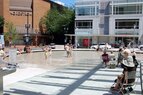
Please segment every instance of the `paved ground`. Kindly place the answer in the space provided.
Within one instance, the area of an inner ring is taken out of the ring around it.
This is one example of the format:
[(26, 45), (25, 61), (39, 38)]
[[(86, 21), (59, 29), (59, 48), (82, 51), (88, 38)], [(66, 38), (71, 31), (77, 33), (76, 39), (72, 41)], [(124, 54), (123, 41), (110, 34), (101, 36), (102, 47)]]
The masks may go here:
[[(118, 75), (122, 72), (122, 68), (110, 69), (106, 68), (102, 68), (100, 58), (101, 52), (87, 51), (73, 51), (73, 57), (69, 58), (67, 58), (65, 52), (63, 51), (53, 51), (52, 57), (51, 55), (48, 59), (49, 60), (45, 60), (43, 52), (39, 52), (27, 54), (19, 55), (17, 57), (19, 65), (19, 67), (16, 72), (8, 75), (4, 76), (4, 93), (6, 93), (12, 95), (115, 95), (115, 93), (113, 94), (110, 93), (109, 89), (113, 83), (113, 82), (117, 75)], [(140, 81), (139, 76), (139, 67), (137, 71), (137, 75), (136, 84), (134, 87), (134, 92), (130, 95), (141, 95)], [(138, 59), (142, 60), (142, 54), (138, 54)]]

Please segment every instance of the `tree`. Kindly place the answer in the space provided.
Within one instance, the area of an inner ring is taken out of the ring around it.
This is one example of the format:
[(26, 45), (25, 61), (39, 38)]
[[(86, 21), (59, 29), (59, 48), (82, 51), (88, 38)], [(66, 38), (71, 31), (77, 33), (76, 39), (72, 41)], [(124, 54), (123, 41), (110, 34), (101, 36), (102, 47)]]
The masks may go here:
[(0, 34), (4, 33), (3, 32), (4, 20), (4, 19), (1, 15), (0, 18)]
[(13, 23), (11, 22), (7, 22), (5, 25), (5, 26), (7, 30), (7, 32), (4, 32), (4, 37), (6, 42), (8, 42), (8, 44), (13, 44), (11, 43), (15, 44), (16, 39), (17, 41), (18, 35), (16, 32), (16, 29)]
[(48, 12), (47, 13), (41, 20), (40, 23), (41, 25), (45, 25), (46, 27), (46, 33), (51, 35), (52, 36), (51, 38), (53, 39), (53, 35), (56, 34), (60, 34), (64, 35), (64, 27), (68, 28), (71, 26), (69, 26), (72, 22), (73, 24), (74, 19), (73, 21), (74, 14), (74, 10), (72, 9), (64, 8), (63, 10), (59, 10), (54, 8), (55, 9), (53, 9)]
[(4, 19), (1, 15), (0, 17), (0, 27), (3, 27), (4, 25)]

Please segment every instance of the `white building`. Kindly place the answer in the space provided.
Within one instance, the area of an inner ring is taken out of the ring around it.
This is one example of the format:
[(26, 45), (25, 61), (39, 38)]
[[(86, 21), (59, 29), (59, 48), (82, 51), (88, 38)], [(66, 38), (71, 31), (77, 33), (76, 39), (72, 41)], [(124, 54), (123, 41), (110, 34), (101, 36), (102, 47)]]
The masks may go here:
[(126, 39), (134, 40), (136, 43), (140, 43), (139, 42), (143, 43), (143, 0), (98, 0), (76, 0), (75, 9), (76, 14), (75, 23), (75, 43), (78, 44), (79, 44), (84, 47), (88, 47), (92, 44), (105, 43), (113, 43), (111, 44), (118, 43), (123, 43), (127, 40)]

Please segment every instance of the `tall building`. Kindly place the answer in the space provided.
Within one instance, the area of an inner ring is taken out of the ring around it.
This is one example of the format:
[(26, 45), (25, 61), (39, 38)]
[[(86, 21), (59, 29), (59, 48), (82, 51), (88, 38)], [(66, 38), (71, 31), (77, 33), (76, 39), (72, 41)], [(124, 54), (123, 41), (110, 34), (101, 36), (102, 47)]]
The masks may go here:
[(141, 43), (143, 43), (143, 0), (76, 0), (75, 7), (76, 16), (75, 21), (75, 43), (78, 44), (79, 44), (84, 47), (88, 47), (92, 44), (105, 43), (115, 44), (116, 43), (121, 44), (125, 43), (126, 40), (130, 40), (135, 42), (136, 44)]
[[(50, 9), (55, 8), (55, 7), (59, 9), (63, 8), (63, 6), (53, 2), (50, 0), (0, 0), (0, 16), (3, 16), (6, 22), (12, 22), (16, 28), (16, 31), (20, 36), (19, 40), (17, 40), (16, 44), (24, 44), (23, 37), (27, 35), (28, 36), (29, 34), (32, 40), (31, 44), (35, 44), (35, 40), (37, 41), (38, 41), (38, 45), (39, 44), (43, 42), (44, 38), (47, 38), (41, 33), (39, 25), (40, 20)], [(7, 31), (5, 28), (3, 32), (5, 32)], [(37, 40), (37, 35), (38, 37), (38, 39), (39, 40)]]

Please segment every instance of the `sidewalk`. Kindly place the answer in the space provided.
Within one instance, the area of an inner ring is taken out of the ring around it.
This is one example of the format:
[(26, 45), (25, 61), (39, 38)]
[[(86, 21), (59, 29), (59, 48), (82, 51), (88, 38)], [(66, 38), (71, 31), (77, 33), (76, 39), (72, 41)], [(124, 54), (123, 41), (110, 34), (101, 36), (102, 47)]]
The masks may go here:
[[(110, 90), (109, 90), (115, 79), (116, 79), (117, 75), (121, 74), (122, 70), (121, 68), (112, 69), (106, 68), (102, 68), (99, 57), (98, 52), (86, 51), (76, 51), (73, 58), (71, 58), (67, 59), (64, 55), (64, 51), (59, 51), (61, 52), (55, 52), (51, 60), (49, 58), (49, 61), (53, 60), (51, 63), (52, 66), (57, 66), (58, 68), (61, 64), (62, 65), (60, 68), (48, 69), (51, 68), (49, 64), (46, 65), (50, 67), (47, 69), (41, 69), (36, 67), (34, 63), (28, 64), (30, 63), (24, 63), (26, 64), (28, 68), (18, 68), (16, 73), (13, 73), (4, 77), (4, 93), (6, 93), (12, 95), (114, 95), (116, 94), (111, 94)], [(129, 95), (141, 95), (141, 89), (139, 76), (140, 72), (138, 67), (137, 72), (136, 85), (132, 88), (134, 88), (134, 92)], [(23, 56), (27, 59), (21, 59), (24, 60), (29, 60), (26, 58), (30, 58), (32, 60), (39, 59), (43, 62), (43, 57), (42, 55), (38, 53), (34, 53), (34, 54), (38, 54), (33, 58), (33, 53)], [(42, 66), (43, 65), (40, 60), (39, 62)], [(35, 61), (31, 61), (34, 62), (36, 62)], [(71, 63), (66, 63), (69, 62)]]
[[(38, 75), (20, 81), (6, 86), (4, 92), (9, 94), (12, 95), (117, 95), (114, 93), (115, 94), (111, 94), (110, 90), (109, 90), (115, 79), (116, 79), (117, 75), (121, 74), (122, 70), (121, 68), (111, 69), (106, 68), (102, 68), (100, 63), (99, 65), (94, 63), (84, 64), (80, 64), (76, 63), (78, 64), (73, 64), (71, 65), (60, 69), (48, 71)], [(139, 78), (139, 69), (138, 67), (137, 73), (137, 77), (135, 86), (132, 88), (134, 88), (134, 92), (129, 95), (141, 95), (140, 81)]]

